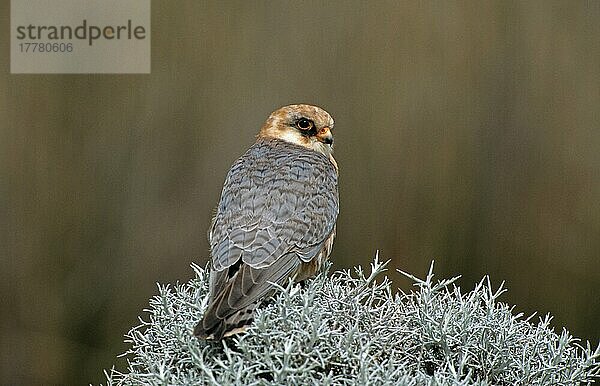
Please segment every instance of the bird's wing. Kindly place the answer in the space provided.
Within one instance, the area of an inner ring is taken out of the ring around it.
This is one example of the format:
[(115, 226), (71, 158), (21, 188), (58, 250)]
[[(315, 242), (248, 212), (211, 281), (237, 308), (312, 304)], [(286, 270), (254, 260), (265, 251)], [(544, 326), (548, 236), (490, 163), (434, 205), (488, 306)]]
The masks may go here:
[(214, 223), (210, 233), (212, 264), (214, 270), (221, 271), (241, 262), (254, 269), (265, 269), (282, 257), (299, 259), (307, 263), (319, 252), (334, 228), (338, 213), (337, 172), (329, 160), (321, 154), (274, 142), (259, 142), (249, 149), (232, 167), (226, 179)]

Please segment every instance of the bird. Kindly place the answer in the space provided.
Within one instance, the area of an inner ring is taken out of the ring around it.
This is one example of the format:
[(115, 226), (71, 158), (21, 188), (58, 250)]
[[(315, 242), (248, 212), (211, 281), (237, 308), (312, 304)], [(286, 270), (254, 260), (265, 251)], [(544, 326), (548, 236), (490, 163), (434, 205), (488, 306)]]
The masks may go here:
[(210, 257), (209, 295), (206, 310), (194, 329), (194, 335), (204, 340), (219, 340), (245, 331), (252, 322), (256, 308), (275, 294), (277, 284), (284, 287), (290, 280), (302, 283), (318, 273), (331, 253), (336, 232), (336, 223), (339, 212), (338, 179), (338, 166), (333, 156), (333, 135), (334, 121), (330, 114), (319, 107), (306, 104), (292, 104), (278, 109), (271, 113), (259, 131), (256, 141), (231, 167), (226, 177), (216, 212), (209, 231)]

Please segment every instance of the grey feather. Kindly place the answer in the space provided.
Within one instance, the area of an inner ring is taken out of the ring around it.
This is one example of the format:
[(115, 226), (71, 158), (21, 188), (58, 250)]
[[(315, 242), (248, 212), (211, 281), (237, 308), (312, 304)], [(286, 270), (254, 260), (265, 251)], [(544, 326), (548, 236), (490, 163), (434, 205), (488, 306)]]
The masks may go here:
[[(295, 145), (276, 140), (258, 141), (233, 165), (226, 179), (213, 227), (210, 233), (211, 252), (214, 270), (226, 269), (238, 261), (243, 251), (252, 252), (244, 255), (244, 262), (254, 268), (262, 268), (270, 265), (280, 256), (291, 251), (301, 252), (312, 249), (323, 243), (332, 231), (339, 211), (337, 191), (337, 174), (333, 166), (325, 156), (319, 153), (307, 150)], [(305, 255), (303, 260), (307, 261), (311, 258)]]
[(325, 155), (295, 145), (277, 140), (260, 140), (233, 164), (226, 178), (215, 218), (209, 236), (212, 257), (211, 290), (208, 309), (195, 330), (197, 336), (219, 339), (229, 331), (250, 323), (255, 306), (274, 291), (272, 283), (284, 284), (298, 273), (302, 265), (322, 256), (323, 248), (329, 253), (337, 216), (339, 211), (336, 169)]

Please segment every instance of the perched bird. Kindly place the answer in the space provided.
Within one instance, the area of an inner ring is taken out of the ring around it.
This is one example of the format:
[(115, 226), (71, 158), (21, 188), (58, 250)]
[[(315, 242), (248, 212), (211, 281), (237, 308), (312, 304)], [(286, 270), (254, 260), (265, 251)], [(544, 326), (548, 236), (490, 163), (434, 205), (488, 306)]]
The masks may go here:
[(201, 321), (195, 327), (194, 334), (200, 338), (217, 340), (243, 331), (252, 321), (255, 308), (274, 293), (273, 283), (285, 286), (290, 278), (299, 283), (315, 275), (331, 252), (339, 209), (338, 196), (338, 167), (332, 155), (334, 121), (327, 112), (316, 106), (298, 104), (283, 107), (273, 112), (262, 127), (253, 146), (233, 164), (227, 175), (216, 214), (209, 232), (211, 254), (210, 287), (208, 306)]

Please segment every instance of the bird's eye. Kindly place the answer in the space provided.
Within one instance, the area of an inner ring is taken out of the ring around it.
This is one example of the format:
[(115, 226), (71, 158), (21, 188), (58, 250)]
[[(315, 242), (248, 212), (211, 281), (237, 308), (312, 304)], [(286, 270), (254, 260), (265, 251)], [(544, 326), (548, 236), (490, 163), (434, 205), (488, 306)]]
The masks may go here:
[(313, 122), (305, 118), (302, 118), (297, 121), (297, 127), (302, 130), (307, 130), (313, 127)]

